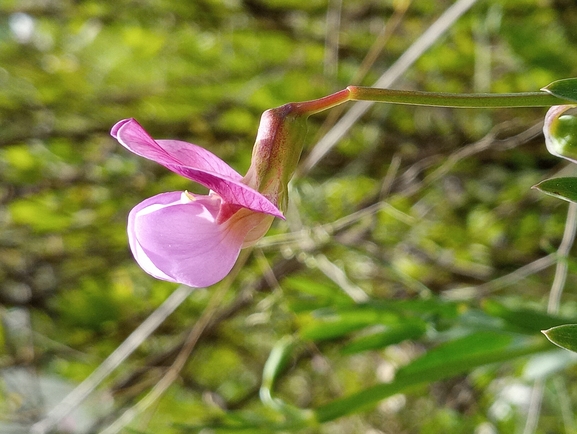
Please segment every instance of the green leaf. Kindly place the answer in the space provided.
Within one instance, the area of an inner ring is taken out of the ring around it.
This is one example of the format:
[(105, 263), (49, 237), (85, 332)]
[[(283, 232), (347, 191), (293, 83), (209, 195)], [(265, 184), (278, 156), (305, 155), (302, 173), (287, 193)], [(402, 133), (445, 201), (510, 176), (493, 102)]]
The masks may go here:
[(369, 319), (340, 318), (332, 321), (326, 321), (316, 322), (303, 328), (300, 333), (302, 338), (307, 340), (320, 341), (335, 339), (339, 338), (351, 332), (373, 324), (373, 320)]
[(285, 336), (279, 340), (273, 348), (265, 364), (263, 371), (263, 378), (261, 387), (259, 391), (259, 395), (264, 405), (283, 414), (288, 418), (298, 423), (306, 422), (312, 418), (312, 414), (311, 410), (301, 409), (286, 403), (281, 399), (273, 397), (273, 390), (275, 382), (280, 372), (284, 369), (296, 346), (295, 339), (291, 336)]
[(577, 78), (570, 78), (566, 79), (558, 80), (541, 89), (557, 97), (577, 102)]
[(315, 317), (314, 321), (301, 329), (301, 335), (303, 339), (319, 341), (339, 338), (353, 331), (374, 325), (394, 325), (399, 324), (404, 320), (404, 316), (398, 311), (394, 311), (389, 308), (383, 309), (375, 306), (371, 304), (349, 307), (330, 309), (320, 309), (312, 313)]
[[(438, 323), (444, 319), (454, 319), (457, 315), (457, 306), (453, 303), (432, 299), (430, 300), (373, 301), (365, 304), (348, 306), (338, 306), (333, 308), (319, 309), (313, 312), (313, 320), (301, 328), (301, 335), (303, 339), (319, 341), (339, 338), (352, 332), (367, 327), (380, 325), (390, 327), (395, 327), (410, 324), (419, 324), (417, 328), (425, 327), (425, 322), (433, 322), (433, 327), (438, 328)], [(407, 331), (411, 337), (418, 333), (414, 328), (411, 332)]]
[(263, 371), (262, 387), (271, 390), (277, 377), (282, 370), (286, 365), (295, 347), (295, 339), (291, 336), (285, 336), (279, 340), (273, 348), (265, 364)]
[(299, 308), (294, 311), (311, 310), (304, 308), (308, 305), (317, 308), (319, 304), (325, 306), (346, 305), (353, 304), (352, 300), (334, 285), (304, 276), (292, 276), (284, 279), (283, 284), (287, 291), (295, 292), (299, 297), (297, 302), (293, 301), (291, 307), (295, 306)]
[(397, 375), (398, 380), (420, 378), (424, 381), (430, 382), (442, 378), (446, 378), (469, 370), (478, 366), (511, 358), (521, 350), (529, 347), (529, 340), (518, 339), (514, 334), (482, 331), (475, 333), (444, 343), (428, 352), (400, 370)]
[(561, 178), (554, 178), (543, 181), (532, 187), (546, 194), (571, 202), (577, 202), (577, 178), (573, 177), (565, 177)]
[(551, 342), (556, 345), (562, 348), (566, 349), (570, 351), (577, 352), (577, 324), (565, 324), (567, 325), (556, 326), (542, 332), (547, 338)]
[(420, 384), (426, 384), (456, 375), (490, 363), (508, 361), (520, 356), (546, 350), (548, 342), (535, 336), (521, 336), (510, 333), (478, 332), (446, 343), (432, 350), (400, 370), (397, 374), (393, 382), (374, 386), (317, 408), (316, 413), (317, 420), (324, 422), (371, 407), (381, 400), (398, 393), (402, 393)]
[(526, 331), (536, 333), (542, 330), (567, 323), (572, 320), (558, 316), (550, 315), (546, 313), (528, 309), (512, 309), (507, 307), (502, 304), (492, 300), (486, 300), (483, 304), (483, 310), (488, 314), (494, 317), (502, 318), (509, 324), (514, 326), (522, 331)]
[(427, 331), (426, 323), (422, 321), (413, 321), (408, 323), (404, 323), (400, 325), (384, 327), (384, 329), (358, 338), (350, 344), (343, 347), (342, 352), (346, 354), (352, 354), (374, 349), (383, 348), (389, 345), (395, 344), (410, 339), (416, 339), (422, 336)]

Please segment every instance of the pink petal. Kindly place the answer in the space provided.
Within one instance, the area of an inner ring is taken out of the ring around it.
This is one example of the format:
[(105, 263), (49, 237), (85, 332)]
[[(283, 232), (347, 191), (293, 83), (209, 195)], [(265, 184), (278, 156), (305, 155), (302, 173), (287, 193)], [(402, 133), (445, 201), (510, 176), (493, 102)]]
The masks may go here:
[(119, 121), (111, 128), (111, 135), (115, 138), (125, 147), (134, 153), (145, 158), (155, 161), (166, 166), (182, 166), (208, 172), (235, 180), (241, 179), (241, 175), (213, 153), (199, 146), (187, 142), (175, 140), (154, 140), (134, 118)]
[(139, 265), (147, 272), (157, 278), (196, 287), (207, 287), (223, 279), (234, 266), (245, 237), (251, 228), (245, 225), (216, 224), (221, 203), (220, 198), (213, 196), (194, 196), (178, 192), (162, 193), (146, 200), (134, 208), (129, 215), (128, 230), (130, 246)]
[(129, 150), (141, 156), (154, 161), (183, 176), (201, 184), (214, 191), (227, 203), (244, 207), (251, 210), (268, 214), (283, 218), (282, 212), (269, 200), (264, 196), (241, 182), (242, 176), (212, 153), (198, 146), (185, 142), (173, 140), (153, 140), (134, 118), (119, 121), (112, 129), (110, 134)]

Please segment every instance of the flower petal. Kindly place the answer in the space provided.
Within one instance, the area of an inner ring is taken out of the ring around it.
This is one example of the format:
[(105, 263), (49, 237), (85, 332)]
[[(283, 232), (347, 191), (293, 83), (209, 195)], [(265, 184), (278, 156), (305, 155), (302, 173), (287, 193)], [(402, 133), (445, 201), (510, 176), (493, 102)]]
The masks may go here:
[(199, 146), (187, 142), (175, 140), (154, 140), (135, 119), (131, 118), (120, 121), (111, 128), (111, 135), (125, 147), (134, 153), (145, 158), (155, 161), (166, 166), (184, 166), (226, 177), (235, 180), (241, 179), (241, 175), (213, 153)]
[(234, 266), (245, 237), (250, 228), (245, 225), (232, 226), (215, 222), (222, 202), (216, 196), (196, 196), (179, 192), (162, 193), (146, 200), (134, 208), (129, 215), (128, 230), (130, 246), (139, 265), (147, 272), (157, 278), (196, 287), (204, 287), (209, 286), (223, 279)]
[(214, 191), (227, 203), (244, 207), (251, 210), (268, 214), (283, 218), (282, 212), (270, 200), (247, 185), (241, 182), (242, 176), (212, 153), (198, 146), (185, 142), (173, 140), (153, 140), (135, 119), (125, 119), (113, 126), (111, 133), (121, 144), (134, 153), (163, 165), (174, 172), (201, 184)]

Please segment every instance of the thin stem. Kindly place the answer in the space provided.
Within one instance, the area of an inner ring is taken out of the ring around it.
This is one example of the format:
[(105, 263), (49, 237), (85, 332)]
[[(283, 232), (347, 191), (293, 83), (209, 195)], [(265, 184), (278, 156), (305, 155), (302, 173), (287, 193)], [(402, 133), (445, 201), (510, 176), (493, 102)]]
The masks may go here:
[(52, 431), (57, 425), (64, 418), (86, 399), (89, 394), (115, 369), (140, 346), (177, 307), (197, 288), (181, 285), (136, 329), (129, 336), (101, 365), (67, 396), (42, 420), (36, 423), (31, 429), (32, 434), (43, 434)]
[(308, 116), (334, 107), (348, 101), (358, 101), (377, 102), (410, 105), (460, 108), (502, 108), (525, 107), (548, 107), (553, 105), (566, 104), (571, 102), (542, 91), (538, 92), (508, 93), (510, 94), (486, 93), (462, 94), (399, 90), (357, 86), (348, 86), (347, 88), (322, 98), (308, 101), (287, 104), (279, 108), (286, 110), (294, 115), (303, 115)]
[(331, 108), (351, 100), (351, 90), (348, 88), (342, 90), (324, 97), (314, 100), (288, 104), (283, 107), (290, 107), (291, 113), (298, 115), (311, 115)]
[[(373, 85), (374, 87), (385, 88), (392, 87), (423, 54), (427, 50), (440, 39), (445, 32), (468, 10), (475, 4), (477, 0), (457, 0), (424, 32), (381, 76)], [(327, 133), (314, 147), (309, 155), (301, 164), (298, 172), (299, 176), (303, 176), (311, 170), (339, 141), (365, 112), (371, 107), (371, 102), (357, 102)]]
[(544, 379), (540, 378), (534, 382), (532, 387), (529, 402), (529, 406), (527, 411), (527, 415), (523, 431), (523, 434), (534, 434), (536, 430), (540, 414), (543, 396), (544, 395), (545, 385)]
[(348, 86), (351, 100), (380, 102), (413, 105), (467, 108), (498, 108), (521, 107), (547, 107), (569, 102), (545, 92), (530, 92), (507, 94), (486, 93), (474, 94), (458, 94), (414, 91), (383, 89), (355, 86)]
[(577, 229), (577, 204), (571, 202), (569, 205), (563, 238), (557, 252), (557, 264), (554, 279), (551, 290), (548, 303), (547, 312), (551, 314), (557, 314), (559, 309), (560, 302), (568, 271), (567, 259), (574, 243)]
[[(567, 258), (574, 243), (577, 230), (577, 204), (570, 203), (567, 214), (565, 229), (562, 240), (557, 252), (557, 262), (554, 279), (549, 296), (547, 311), (550, 314), (557, 314), (559, 309), (560, 302), (568, 271)], [(524, 428), (523, 434), (531, 434), (535, 433), (540, 415), (545, 386), (545, 379), (537, 379), (534, 384), (531, 393), (526, 422)]]
[(173, 364), (166, 373), (145, 397), (132, 407), (126, 411), (108, 427), (100, 432), (103, 434), (117, 434), (137, 417), (160, 399), (166, 391), (175, 381), (185, 365), (194, 347), (212, 318), (227, 289), (225, 286), (221, 286), (219, 291), (212, 297), (209, 305), (199, 320), (192, 328), (185, 340), (182, 349), (178, 354)]
[(238, 273), (250, 255), (252, 249), (244, 249), (241, 254), (235, 265), (234, 271), (229, 274), (223, 284), (219, 285), (217, 291), (213, 293), (208, 304), (200, 317), (191, 329), (184, 342), (182, 347), (173, 363), (157, 384), (136, 404), (124, 412), (121, 416), (105, 429), (101, 431), (101, 434), (115, 434), (121, 431), (137, 417), (142, 415), (147, 409), (161, 398), (166, 391), (175, 381), (184, 367), (202, 334), (212, 321), (227, 292)]
[(566, 434), (575, 434), (577, 431), (577, 426), (575, 422), (575, 418), (572, 406), (571, 396), (570, 396), (566, 386), (566, 379), (560, 376), (553, 377), (553, 386), (555, 390)]

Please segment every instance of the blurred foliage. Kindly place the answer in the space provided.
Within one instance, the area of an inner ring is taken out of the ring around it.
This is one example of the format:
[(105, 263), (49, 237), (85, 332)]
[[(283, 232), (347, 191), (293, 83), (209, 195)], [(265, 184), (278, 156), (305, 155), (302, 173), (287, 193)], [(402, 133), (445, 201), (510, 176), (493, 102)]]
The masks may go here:
[[(574, 432), (575, 420), (566, 410), (577, 397), (575, 358), (551, 345), (538, 331), (577, 320), (576, 263), (568, 258), (569, 274), (559, 317), (545, 314), (554, 274), (555, 253), (564, 232), (567, 204), (530, 188), (558, 172), (571, 177), (576, 168), (547, 154), (539, 128), (545, 109), (466, 110), (376, 105), (310, 173), (293, 181), (287, 222), (279, 222), (256, 248), (226, 290), (179, 377), (159, 402), (130, 426), (140, 432), (195, 432), (211, 426), (216, 432), (266, 432), (295, 429), (300, 432), (465, 433), (520, 432), (525, 422), (530, 389), (535, 379), (548, 379), (537, 433)], [(107, 133), (120, 118), (136, 117), (154, 137), (186, 140), (208, 148), (242, 172), (246, 171), (261, 112), (290, 101), (314, 99), (352, 84), (371, 85), (453, 1), (285, 0), (113, 1), (3, 0), (0, 6), (0, 340), (0, 429), (12, 432), (31, 423), (63, 397), (61, 392), (84, 380), (176, 287), (153, 279), (136, 267), (126, 246), (125, 223), (130, 208), (153, 193), (199, 188), (154, 164), (127, 153)], [(535, 91), (555, 80), (577, 74), (577, 5), (565, 0), (490, 0), (478, 3), (408, 70), (396, 87), (432, 91), (467, 92)], [(192, 327), (208, 308), (215, 289), (198, 289), (99, 389), (88, 405), (73, 415), (69, 432), (96, 432), (144, 396), (170, 366)], [(357, 76), (362, 61), (385, 27), (398, 21), (363, 78)], [(328, 114), (311, 117), (308, 152), (334, 121)], [(259, 391), (266, 361), (271, 368), (260, 396)], [(275, 346), (283, 357), (268, 358)]]

